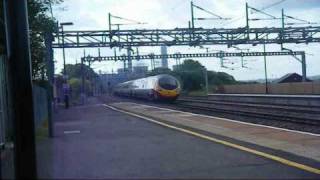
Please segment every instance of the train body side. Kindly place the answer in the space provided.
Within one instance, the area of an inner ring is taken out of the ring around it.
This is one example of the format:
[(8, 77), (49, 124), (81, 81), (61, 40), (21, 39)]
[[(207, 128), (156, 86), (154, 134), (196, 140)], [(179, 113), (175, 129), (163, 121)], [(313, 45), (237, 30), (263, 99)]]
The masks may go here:
[(143, 98), (153, 100), (174, 100), (179, 96), (180, 92), (180, 85), (177, 79), (172, 76), (168, 75), (156, 75), (158, 76), (153, 76), (139, 79), (130, 81), (123, 83), (120, 84), (115, 87), (114, 92), (117, 95), (131, 97)]

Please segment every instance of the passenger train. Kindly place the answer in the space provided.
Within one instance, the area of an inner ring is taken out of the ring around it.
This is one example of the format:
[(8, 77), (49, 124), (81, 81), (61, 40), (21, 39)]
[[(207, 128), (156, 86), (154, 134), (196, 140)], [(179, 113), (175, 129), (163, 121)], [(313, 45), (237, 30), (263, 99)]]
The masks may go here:
[(160, 75), (157, 75), (130, 81), (122, 83), (119, 84), (114, 87), (113, 91), (115, 95), (122, 96), (132, 97), (143, 98), (156, 101), (159, 100), (165, 100), (172, 101), (176, 100), (180, 93), (180, 84), (178, 80), (174, 77), (170, 75), (164, 74)]

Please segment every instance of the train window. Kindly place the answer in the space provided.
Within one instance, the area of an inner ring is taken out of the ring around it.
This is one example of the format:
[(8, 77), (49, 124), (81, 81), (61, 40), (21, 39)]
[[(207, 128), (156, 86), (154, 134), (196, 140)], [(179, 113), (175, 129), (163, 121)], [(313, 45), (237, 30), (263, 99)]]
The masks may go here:
[(172, 90), (177, 88), (178, 87), (178, 83), (175, 79), (168, 77), (161, 77), (159, 80), (159, 85), (160, 87), (168, 90)]

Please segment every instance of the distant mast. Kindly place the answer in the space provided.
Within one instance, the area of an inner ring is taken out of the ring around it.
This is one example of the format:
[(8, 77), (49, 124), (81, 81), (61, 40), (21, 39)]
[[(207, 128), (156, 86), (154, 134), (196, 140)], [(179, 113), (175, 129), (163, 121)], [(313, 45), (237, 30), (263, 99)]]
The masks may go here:
[(161, 55), (163, 56), (161, 60), (161, 67), (164, 68), (168, 68), (168, 59), (169, 58), (165, 57), (168, 53), (167, 52), (167, 46), (161, 46)]

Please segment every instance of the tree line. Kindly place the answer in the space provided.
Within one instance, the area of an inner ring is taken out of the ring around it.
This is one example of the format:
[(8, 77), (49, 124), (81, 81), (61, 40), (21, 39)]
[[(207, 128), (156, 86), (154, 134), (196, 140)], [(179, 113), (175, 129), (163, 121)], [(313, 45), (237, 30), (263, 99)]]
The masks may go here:
[(205, 88), (205, 75), (207, 75), (209, 88), (211, 89), (219, 86), (220, 85), (232, 84), (236, 84), (237, 82), (234, 77), (224, 72), (220, 72), (210, 71), (206, 70), (204, 66), (200, 63), (197, 61), (190, 59), (186, 60), (181, 64), (175, 66), (173, 70), (171, 70), (167, 68), (157, 68), (147, 74), (150, 76), (152, 75), (163, 74), (169, 74), (175, 76), (180, 82), (182, 84), (182, 88), (184, 92), (195, 91), (200, 90)]

